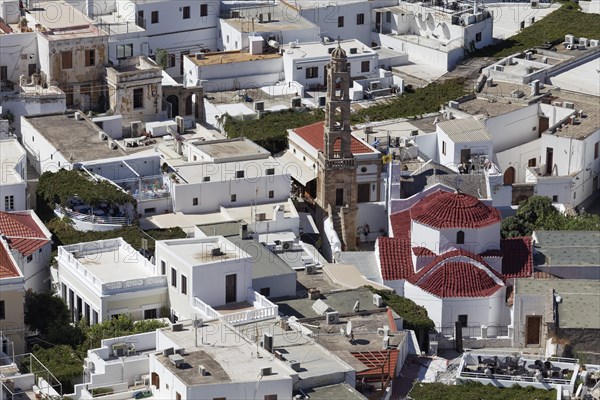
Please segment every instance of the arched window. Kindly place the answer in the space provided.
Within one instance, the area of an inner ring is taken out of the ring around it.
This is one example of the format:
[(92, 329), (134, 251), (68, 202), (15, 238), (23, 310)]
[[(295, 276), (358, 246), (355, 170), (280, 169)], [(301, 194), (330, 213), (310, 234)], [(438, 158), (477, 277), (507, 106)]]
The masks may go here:
[(458, 231), (456, 237), (456, 244), (464, 244), (465, 236), (465, 235), (464, 231), (460, 230), (462, 231)]

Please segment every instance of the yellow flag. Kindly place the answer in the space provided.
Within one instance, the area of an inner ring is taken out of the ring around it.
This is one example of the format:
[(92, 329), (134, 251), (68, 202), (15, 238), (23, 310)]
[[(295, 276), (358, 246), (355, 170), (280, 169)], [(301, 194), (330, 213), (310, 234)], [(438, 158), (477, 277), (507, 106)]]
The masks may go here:
[(387, 154), (382, 157), (382, 163), (385, 164), (391, 162), (393, 158), (391, 154)]

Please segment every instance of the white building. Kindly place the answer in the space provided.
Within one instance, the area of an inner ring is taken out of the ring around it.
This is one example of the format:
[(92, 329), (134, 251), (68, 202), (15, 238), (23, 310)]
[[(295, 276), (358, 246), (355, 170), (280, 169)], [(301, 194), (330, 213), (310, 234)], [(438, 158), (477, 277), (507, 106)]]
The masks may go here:
[[(168, 62), (166, 71), (170, 76), (179, 77), (183, 75), (183, 60), (185, 55), (206, 50), (216, 50), (218, 33), (218, 22), (220, 2), (212, 0), (206, 0), (201, 2), (184, 0), (172, 1), (156, 0), (141, 2), (125, 0), (115, 2), (102, 13), (112, 16), (104, 18), (108, 21), (116, 19), (120, 24), (128, 25), (132, 23), (145, 30), (141, 35), (128, 35), (127, 29), (119, 28), (124, 37), (119, 43), (115, 43), (116, 54), (126, 56), (130, 54), (134, 56), (138, 54), (149, 56), (156, 55), (159, 49), (168, 52)], [(138, 46), (142, 47), (138, 53)], [(119, 48), (120, 44), (126, 47)]]
[(2, 165), (2, 175), (0, 181), (0, 211), (6, 211), (23, 210), (27, 209), (27, 179), (26, 152), (15, 137), (11, 137), (4, 139), (0, 138), (0, 147), (2, 147), (0, 154), (0, 165)]
[(274, 85), (283, 80), (283, 64), (281, 55), (277, 52), (253, 54), (247, 51), (234, 50), (222, 52), (199, 53), (192, 55), (187, 55), (183, 58), (184, 72), (184, 85), (189, 86), (202, 86), (205, 93), (216, 92), (259, 87), (263, 86)]
[(436, 125), (438, 152), (438, 159), (441, 164), (457, 172), (461, 170), (466, 172), (471, 168), (475, 169), (475, 164), (480, 161), (482, 165), (487, 160), (491, 160), (493, 155), (493, 150), (492, 137), (484, 125), (478, 119), (471, 117), (472, 118), (456, 119), (440, 122)]
[(170, 240), (156, 242), (156, 262), (158, 273), (168, 278), (172, 320), (190, 319), (195, 317), (206, 318), (219, 318), (234, 324), (251, 322), (257, 320), (273, 318), (277, 316), (277, 307), (261, 295), (255, 292), (252, 287), (252, 259), (250, 255), (224, 237), (215, 236), (203, 238)]
[(58, 267), (53, 273), (53, 282), (59, 294), (68, 305), (74, 321), (84, 318), (91, 324), (103, 322), (121, 314), (129, 314), (135, 320), (157, 318), (161, 308), (168, 305), (167, 278), (156, 273), (154, 265), (122, 239), (118, 238), (58, 247)]
[(0, 212), (0, 235), (4, 237), (11, 251), (12, 255), (25, 279), (25, 290), (30, 289), (34, 291), (41, 291), (48, 290), (50, 285), (49, 280), (50, 275), (49, 266), (51, 258), (52, 246), (51, 241), (52, 235), (32, 209), (27, 211)]
[(292, 43), (284, 45), (283, 62), (286, 83), (297, 82), (307, 89), (326, 88), (326, 66), (330, 61), (332, 52), (339, 44), (346, 52), (352, 79), (375, 77), (379, 76), (379, 67), (378, 54), (367, 45), (355, 39), (337, 42), (320, 42)]
[[(591, 280), (581, 279), (537, 279), (535, 280), (517, 280), (514, 289), (514, 298), (511, 308), (511, 324), (514, 330), (513, 347), (535, 347), (547, 350), (546, 354), (555, 354), (553, 347), (557, 345), (551, 338), (573, 335), (583, 332), (598, 332), (600, 328), (600, 321), (591, 310), (593, 306), (600, 304), (600, 282), (596, 279)], [(580, 344), (586, 343), (584, 338)]]
[(374, 31), (371, 41), (385, 48), (408, 54), (411, 61), (427, 64), (433, 68), (444, 70), (452, 70), (463, 56), (469, 52), (493, 44), (492, 32), (493, 28), (493, 19), (491, 13), (482, 6), (474, 6), (470, 3), (450, 3), (456, 7), (443, 8), (437, 7), (431, 7), (416, 3), (401, 2), (398, 6), (377, 8), (373, 10), (375, 17)]
[(413, 196), (405, 205), (405, 209), (390, 215), (390, 238), (378, 238), (375, 251), (384, 284), (394, 288), (397, 293), (413, 300), (426, 308), (430, 317), (442, 332), (459, 320), (464, 328), (484, 325), (495, 328), (509, 325), (509, 314), (505, 302), (506, 279), (531, 276), (532, 272), (531, 238), (500, 240), (500, 225), (501, 219), (499, 211), (468, 195), (431, 189)]
[(275, 52), (281, 44), (297, 41), (302, 42), (312, 42), (320, 40), (320, 31), (319, 27), (302, 17), (293, 6), (285, 2), (263, 4), (257, 7), (256, 3), (236, 1), (238, 2), (223, 2), (218, 43), (218, 48), (224, 51), (239, 50), (247, 51), (253, 54), (260, 54), (264, 52)]
[(288, 201), (290, 191), (290, 174), (287, 169), (270, 156), (269, 152), (247, 139), (233, 139), (206, 141), (192, 139), (176, 145), (176, 150), (179, 154), (172, 154), (174, 158), (165, 160), (173, 171), (170, 175), (171, 180), (167, 182), (173, 201), (173, 211), (193, 214), (217, 212), (223, 207), (236, 207)]
[(335, 3), (317, 2), (306, 0), (298, 0), (293, 2), (293, 6), (297, 9), (300, 15), (320, 27), (322, 37), (327, 37), (334, 41), (338, 38), (345, 39), (356, 39), (363, 43), (371, 44), (372, 40), (372, 32), (375, 27), (376, 21), (381, 21), (374, 9), (379, 7), (394, 6), (398, 4), (398, 0), (377, 0), (373, 1), (355, 0), (350, 0)]
[[(285, 236), (294, 239), (286, 241), (279, 240), (285, 233), (279, 234), (276, 225), (276, 219), (268, 233), (260, 235), (255, 229), (255, 224), (244, 222), (235, 221), (202, 225), (197, 226), (195, 230), (195, 237), (206, 237), (216, 235), (222, 235), (252, 257), (252, 286), (255, 291), (268, 298), (296, 297), (296, 271), (285, 261), (289, 258), (299, 259), (303, 253), (301, 245), (293, 234)], [(268, 244), (260, 240), (267, 240), (267, 236), (274, 242)], [(279, 241), (280, 245), (275, 245), (275, 241)], [(293, 252), (286, 255), (286, 251)], [(274, 251), (269, 251), (269, 247)]]

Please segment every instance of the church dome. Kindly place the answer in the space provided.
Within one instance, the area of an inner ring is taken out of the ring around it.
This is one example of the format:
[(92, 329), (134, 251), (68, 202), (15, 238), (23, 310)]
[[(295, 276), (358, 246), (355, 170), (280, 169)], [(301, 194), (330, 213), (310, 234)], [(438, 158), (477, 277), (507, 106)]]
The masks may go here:
[(501, 222), (501, 216), (499, 211), (493, 207), (489, 207), (473, 196), (461, 193), (453, 193), (445, 192), (437, 196), (429, 196), (421, 201), (419, 205), (418, 210), (411, 218), (415, 221), (437, 229), (458, 228), (464, 228), (468, 229), (479, 228)]
[(331, 57), (334, 59), (346, 59), (347, 57), (347, 55), (344, 49), (338, 44), (338, 47), (334, 49), (332, 53), (331, 52)]

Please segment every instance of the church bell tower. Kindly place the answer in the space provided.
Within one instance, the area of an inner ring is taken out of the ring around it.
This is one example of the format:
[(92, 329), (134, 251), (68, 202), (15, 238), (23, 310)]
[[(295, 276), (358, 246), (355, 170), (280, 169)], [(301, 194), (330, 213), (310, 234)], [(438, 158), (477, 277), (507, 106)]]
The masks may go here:
[(331, 62), (326, 66), (327, 80), (327, 87), (324, 132), (324, 151), (319, 153), (318, 164), (318, 185), (317, 202), (323, 213), (323, 217), (327, 217), (331, 206), (331, 217), (334, 228), (346, 249), (351, 250), (356, 247), (357, 184), (355, 160), (351, 150), (350, 102), (349, 91), (351, 83), (350, 68), (346, 53), (338, 43), (338, 47), (331, 53)]

